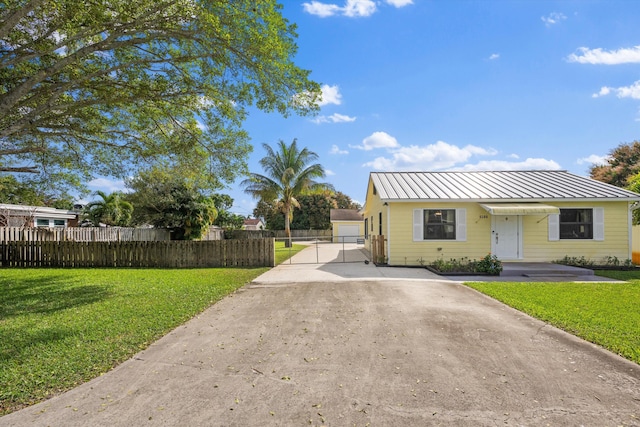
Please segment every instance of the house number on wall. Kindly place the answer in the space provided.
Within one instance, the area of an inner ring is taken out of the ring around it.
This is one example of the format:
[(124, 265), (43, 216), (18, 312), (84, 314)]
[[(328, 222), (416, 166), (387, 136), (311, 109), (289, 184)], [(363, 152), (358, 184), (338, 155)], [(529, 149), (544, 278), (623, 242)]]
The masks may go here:
[(482, 219), (488, 219), (488, 215), (480, 215), (479, 218)]

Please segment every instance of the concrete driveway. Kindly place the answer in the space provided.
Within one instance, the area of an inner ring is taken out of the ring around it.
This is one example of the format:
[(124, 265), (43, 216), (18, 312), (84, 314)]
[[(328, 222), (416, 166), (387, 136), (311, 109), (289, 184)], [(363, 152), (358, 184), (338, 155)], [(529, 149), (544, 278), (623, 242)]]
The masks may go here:
[(444, 280), (422, 269), (382, 268), (358, 263), (320, 265), (296, 264), (277, 267), (183, 325), (109, 373), (46, 402), (0, 418), (0, 426), (127, 426), (152, 425), (225, 426), (407, 426), (411, 425), (506, 426), (640, 426), (640, 366), (630, 362), (503, 305), (456, 282)]

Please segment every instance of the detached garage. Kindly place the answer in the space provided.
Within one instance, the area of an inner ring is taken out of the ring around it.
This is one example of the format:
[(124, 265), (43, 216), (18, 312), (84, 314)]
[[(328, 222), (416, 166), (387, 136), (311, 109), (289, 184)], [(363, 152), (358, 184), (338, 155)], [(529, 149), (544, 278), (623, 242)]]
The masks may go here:
[(357, 243), (358, 240), (364, 238), (364, 222), (363, 217), (357, 210), (351, 209), (330, 209), (330, 221), (332, 225), (333, 233), (333, 241), (339, 243)]

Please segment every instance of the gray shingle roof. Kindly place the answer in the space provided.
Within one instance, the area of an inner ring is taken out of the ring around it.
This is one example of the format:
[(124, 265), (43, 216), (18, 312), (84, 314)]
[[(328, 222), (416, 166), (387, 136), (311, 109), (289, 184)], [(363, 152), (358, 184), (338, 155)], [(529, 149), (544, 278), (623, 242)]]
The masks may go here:
[(349, 209), (330, 209), (330, 221), (363, 221), (363, 216), (357, 210)]
[(612, 199), (619, 200), (640, 201), (640, 195), (599, 181), (558, 170), (546, 170), (542, 171), (493, 171), (471, 172), (374, 172), (370, 175), (377, 192), (382, 200), (449, 200), (472, 201), (540, 201)]

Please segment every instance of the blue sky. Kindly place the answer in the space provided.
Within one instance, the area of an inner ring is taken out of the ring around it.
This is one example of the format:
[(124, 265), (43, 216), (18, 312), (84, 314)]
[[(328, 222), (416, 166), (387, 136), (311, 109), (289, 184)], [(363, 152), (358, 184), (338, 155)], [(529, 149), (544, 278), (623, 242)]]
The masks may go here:
[[(601, 163), (612, 148), (640, 138), (640, 1), (548, 1), (381, 0), (281, 1), (285, 17), (298, 25), (298, 53), (294, 61), (301, 67), (312, 71), (311, 78), (323, 85), (323, 103), (318, 117), (283, 117), (254, 110), (245, 124), (255, 148), (249, 159), (250, 171), (262, 173), (258, 161), (264, 154), (262, 145), (297, 139), (299, 144), (316, 152), (327, 173), (326, 181), (362, 204), (370, 171), (402, 171), (563, 169), (584, 176), (593, 162)], [(222, 191), (235, 199), (233, 213), (250, 215), (256, 202), (236, 184)], [(96, 179), (90, 188), (110, 191), (121, 189), (121, 183)]]

